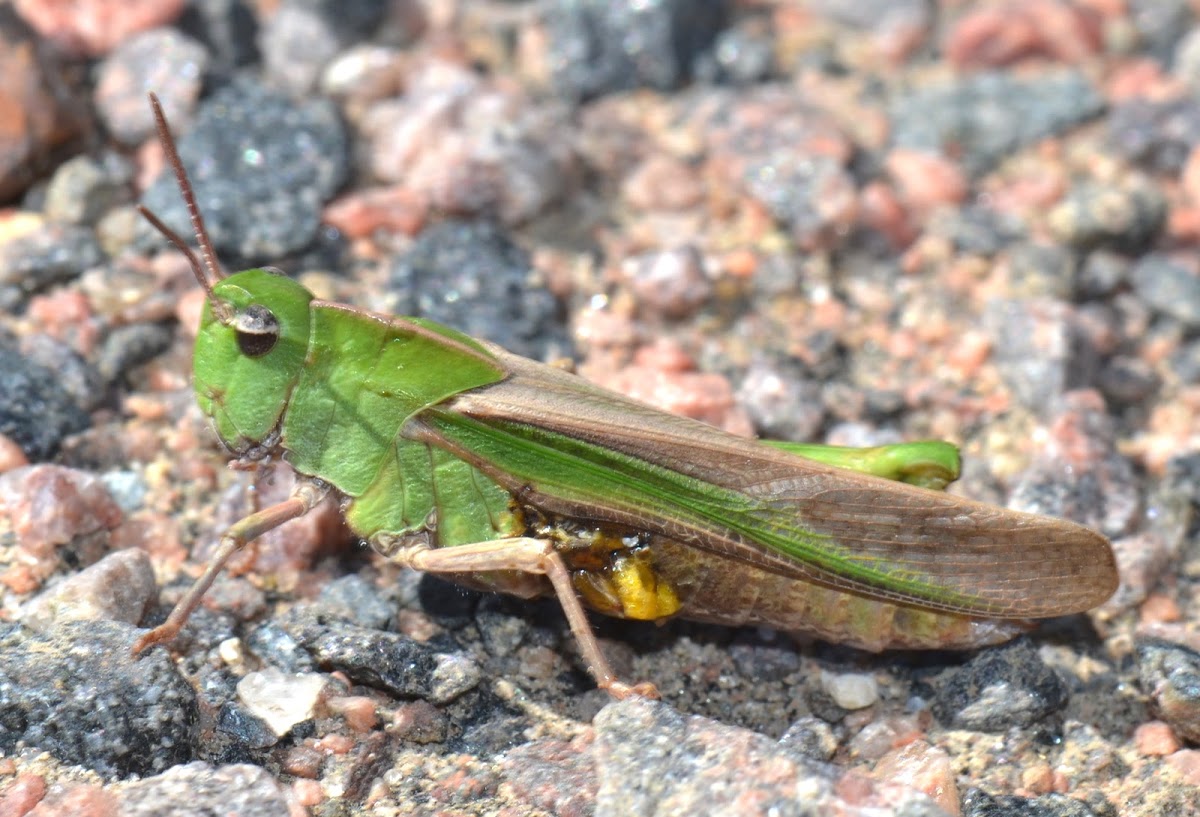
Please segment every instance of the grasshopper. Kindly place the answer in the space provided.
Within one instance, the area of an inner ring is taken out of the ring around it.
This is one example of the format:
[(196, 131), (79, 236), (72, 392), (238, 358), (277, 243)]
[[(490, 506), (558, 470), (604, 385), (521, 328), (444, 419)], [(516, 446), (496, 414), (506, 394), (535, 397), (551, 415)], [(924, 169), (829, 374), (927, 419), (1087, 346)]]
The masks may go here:
[(588, 623), (585, 607), (611, 616), (654, 621), (676, 616), (729, 625), (765, 625), (867, 648), (965, 648), (1002, 642), (1027, 629), (1030, 620), (1085, 611), (1109, 598), (1118, 583), (1113, 554), (1105, 537), (1079, 524), (975, 502), (934, 490), (957, 476), (957, 449), (941, 441), (858, 449), (755, 441), (663, 412), (426, 319), (375, 314), (320, 299), (277, 271), (259, 268), (223, 276), (161, 107), (151, 95), (157, 129), (189, 212), (203, 262), (179, 236), (143, 207), (142, 214), (186, 256), (207, 299), (194, 351), (195, 396), (223, 443), (242, 465), (282, 457), (300, 477), (289, 499), (244, 518), (227, 530), (206, 569), (164, 622), (141, 637), (134, 651), (174, 638), (231, 556), (259, 535), (308, 512), (327, 495), (337, 496), (349, 528), (392, 561), (479, 588), (530, 597), (552, 593), (561, 605), (587, 667), (599, 686), (618, 696), (655, 693), (652, 684), (628, 684), (616, 677)]

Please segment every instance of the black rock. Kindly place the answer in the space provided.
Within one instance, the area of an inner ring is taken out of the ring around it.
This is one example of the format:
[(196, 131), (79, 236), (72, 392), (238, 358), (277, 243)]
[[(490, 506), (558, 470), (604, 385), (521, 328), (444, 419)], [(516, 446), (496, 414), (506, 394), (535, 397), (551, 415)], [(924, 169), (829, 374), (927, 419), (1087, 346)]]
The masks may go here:
[(1114, 107), (1108, 118), (1108, 141), (1118, 155), (1135, 163), (1149, 171), (1171, 176), (1181, 173), (1191, 151), (1200, 139), (1200, 102), (1190, 94), (1161, 101), (1140, 97), (1134, 97)]
[[(324, 100), (297, 102), (248, 79), (226, 86), (201, 105), (191, 130), (177, 139), (180, 156), (189, 173), (199, 207), (217, 252), (257, 262), (274, 261), (311, 243), (317, 234), (322, 206), (341, 185), (348, 171), (347, 136), (335, 106)], [(144, 195), (143, 203), (179, 234), (190, 236), (193, 232), (172, 174), (164, 172)], [(147, 226), (144, 235), (154, 232)]]
[(540, 285), (527, 253), (513, 242), (502, 228), (487, 222), (446, 221), (429, 228), (420, 235), (409, 252), (395, 261), (389, 273), (391, 298), (380, 307), (372, 303), (372, 308), (392, 313), (427, 318), (453, 327), (471, 336), (488, 339), (519, 355), (541, 360), (570, 356), (572, 349), (559, 304), (553, 294)]
[(722, 0), (555, 0), (546, 6), (544, 17), (548, 36), (549, 60), (557, 89), (563, 96), (584, 100), (616, 91), (641, 87), (668, 90), (678, 87), (692, 76), (697, 60), (711, 48), (728, 17), (728, 3)]
[(107, 336), (96, 360), (96, 368), (105, 382), (112, 383), (131, 369), (154, 358), (170, 347), (174, 334), (171, 328), (161, 324), (137, 323), (114, 328)]
[(1036, 77), (1022, 78), (1010, 72), (982, 72), (944, 83), (924, 85), (897, 97), (890, 107), (893, 130), (893, 142), (896, 146), (958, 156), (971, 174), (982, 174), (1019, 149), (1093, 118), (1103, 111), (1104, 101), (1084, 75), (1075, 71), (1041, 72)]
[(217, 717), (216, 728), (235, 744), (244, 747), (248, 750), (264, 749), (273, 746), (279, 742), (279, 738), (265, 722), (248, 711), (245, 707), (233, 702), (229, 702), (222, 706)]
[(5, 347), (0, 344), (0, 432), (14, 441), (32, 463), (48, 460), (57, 451), (64, 437), (88, 428), (90, 424), (90, 416), (80, 408), (59, 382), (54, 372)]
[(1052, 210), (1049, 216), (1049, 224), (1059, 239), (1078, 249), (1108, 248), (1128, 253), (1138, 253), (1147, 249), (1159, 235), (1166, 223), (1167, 201), (1160, 189), (1137, 179), (1123, 184), (1115, 184), (1087, 181), (1074, 186), (1064, 200)]
[(255, 62), (259, 56), (256, 38), (258, 31), (256, 16), (247, 3), (240, 0), (193, 0), (187, 4), (177, 24), (181, 30), (203, 43), (212, 55), (211, 71), (221, 75), (230, 75), (235, 68)]
[(395, 611), (394, 605), (384, 597), (376, 586), (356, 575), (349, 575), (330, 582), (323, 587), (315, 605), (319, 611), (368, 629), (384, 629), (392, 618)]
[(1067, 703), (1067, 688), (1056, 672), (1045, 664), (1028, 641), (1020, 640), (1009, 645), (984, 651), (961, 667), (949, 670), (938, 685), (932, 711), (941, 721), (949, 727), (991, 732), (1002, 732), (1014, 726), (1024, 727), (1032, 725), (1061, 710)]
[(1118, 810), (1099, 793), (1085, 801), (1058, 794), (1050, 794), (1034, 798), (1027, 798), (1013, 795), (993, 796), (976, 789), (969, 789), (963, 797), (963, 817), (1117, 817)]
[(281, 626), (273, 622), (267, 622), (253, 630), (247, 638), (247, 647), (265, 663), (289, 673), (309, 672), (314, 670), (316, 665), (313, 659), (299, 642)]
[(0, 752), (11, 755), (20, 747), (35, 747), (48, 752), (64, 763), (87, 767), (107, 778), (154, 774), (192, 759), (197, 751), (198, 719), (195, 691), (178, 673), (165, 650), (151, 650), (135, 660), (129, 654), (138, 632), (133, 626), (116, 622), (92, 621), (67, 623), (43, 636), (21, 631), (11, 632), (0, 641), (4, 661), (0, 662)]
[(1137, 669), (1142, 688), (1150, 697), (1155, 711), (1182, 737), (1191, 741), (1200, 740), (1200, 654), (1184, 645), (1154, 638), (1142, 638), (1136, 644)]
[(338, 619), (319, 615), (310, 609), (294, 609), (285, 627), (313, 656), (321, 666), (342, 671), (354, 681), (406, 698), (422, 698), (441, 703), (456, 697), (479, 681), (479, 673), (472, 663), (470, 672), (460, 665), (465, 662), (450, 661), (430, 647), (400, 634), (358, 627)]
[(1200, 330), (1200, 276), (1193, 270), (1163, 255), (1151, 254), (1138, 260), (1133, 266), (1130, 276), (1135, 293), (1154, 310), (1177, 320), (1188, 330)]
[(51, 223), (47, 223), (30, 233), (0, 245), (0, 310), (13, 311), (24, 304), (29, 296), (43, 291), (54, 285), (76, 278), (85, 271), (100, 264), (103, 259), (103, 253), (93, 231), (88, 227)]

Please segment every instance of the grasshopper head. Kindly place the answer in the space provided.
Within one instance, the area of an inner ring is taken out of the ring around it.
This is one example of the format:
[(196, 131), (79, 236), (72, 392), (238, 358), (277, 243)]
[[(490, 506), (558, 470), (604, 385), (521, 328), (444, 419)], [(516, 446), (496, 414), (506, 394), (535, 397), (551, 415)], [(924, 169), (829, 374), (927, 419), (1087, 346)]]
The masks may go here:
[(305, 360), (309, 338), (311, 293), (298, 283), (271, 269), (251, 269), (222, 279), (212, 286), (194, 348), (193, 371), (197, 400), (202, 410), (209, 415), (220, 438), (233, 452), (247, 456), (263, 445), (270, 447), (274, 434)]
[(194, 378), (198, 404), (210, 416), (222, 441), (236, 454), (253, 458), (267, 453), (277, 442), (277, 429), (305, 359), (309, 337), (309, 305), (314, 297), (307, 289), (272, 269), (253, 269), (224, 277), (158, 99), (151, 93), (150, 99), (160, 140), (184, 198), (204, 261), (203, 265), (184, 240), (147, 209), (139, 208), (142, 214), (188, 258), (196, 278), (207, 297), (194, 350)]

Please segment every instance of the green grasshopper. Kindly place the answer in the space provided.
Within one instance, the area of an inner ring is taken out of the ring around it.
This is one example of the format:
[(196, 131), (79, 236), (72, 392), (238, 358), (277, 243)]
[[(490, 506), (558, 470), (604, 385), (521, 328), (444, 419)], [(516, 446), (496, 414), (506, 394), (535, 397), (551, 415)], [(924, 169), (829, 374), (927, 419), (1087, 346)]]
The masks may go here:
[(308, 512), (327, 495), (337, 496), (349, 527), (388, 559), (471, 586), (529, 597), (553, 592), (561, 605), (589, 670), (599, 685), (615, 695), (654, 694), (653, 686), (618, 681), (589, 625), (584, 608), (629, 619), (660, 620), (675, 616), (730, 625), (765, 625), (868, 648), (963, 648), (1003, 642), (1031, 626), (1029, 620), (1085, 611), (1109, 598), (1118, 583), (1113, 554), (1105, 537), (1079, 524), (978, 503), (934, 490), (957, 476), (957, 449), (934, 441), (863, 450), (764, 442), (734, 436), (693, 420), (662, 412), (425, 319), (377, 315), (320, 299), (275, 270), (253, 269), (224, 277), (161, 108), (151, 95), (159, 135), (189, 211), (204, 265), (183, 240), (143, 207), (146, 218), (186, 255), (208, 298), (194, 349), (194, 392), (224, 445), (244, 465), (282, 456), (300, 477), (290, 498), (236, 522), (224, 535), (207, 568), (162, 624), (141, 637), (134, 651), (174, 638), (231, 556), (259, 535)]

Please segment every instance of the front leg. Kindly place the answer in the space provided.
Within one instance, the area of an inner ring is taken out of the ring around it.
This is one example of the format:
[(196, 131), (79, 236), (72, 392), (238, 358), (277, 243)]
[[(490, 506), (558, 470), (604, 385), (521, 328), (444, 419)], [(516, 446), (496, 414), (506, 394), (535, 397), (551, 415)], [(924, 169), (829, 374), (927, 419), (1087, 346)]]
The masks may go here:
[(309, 479), (301, 479), (287, 500), (256, 512), (238, 521), (224, 533), (205, 570), (178, 602), (164, 623), (147, 632), (135, 644), (131, 652), (135, 656), (151, 646), (174, 639), (178, 634), (227, 563), (237, 552), (261, 535), (309, 512), (328, 494), (329, 488), (325, 483)]
[(551, 542), (527, 537), (513, 537), (465, 545), (434, 549), (423, 543), (402, 547), (390, 556), (391, 560), (417, 570), (436, 574), (471, 573), (490, 571), (513, 571), (544, 575), (550, 580), (586, 663), (598, 686), (619, 699), (635, 695), (658, 699), (659, 693), (652, 683), (627, 684), (617, 679), (605, 657), (587, 619), (586, 614), (572, 585), (570, 574), (560, 554), (556, 552)]

